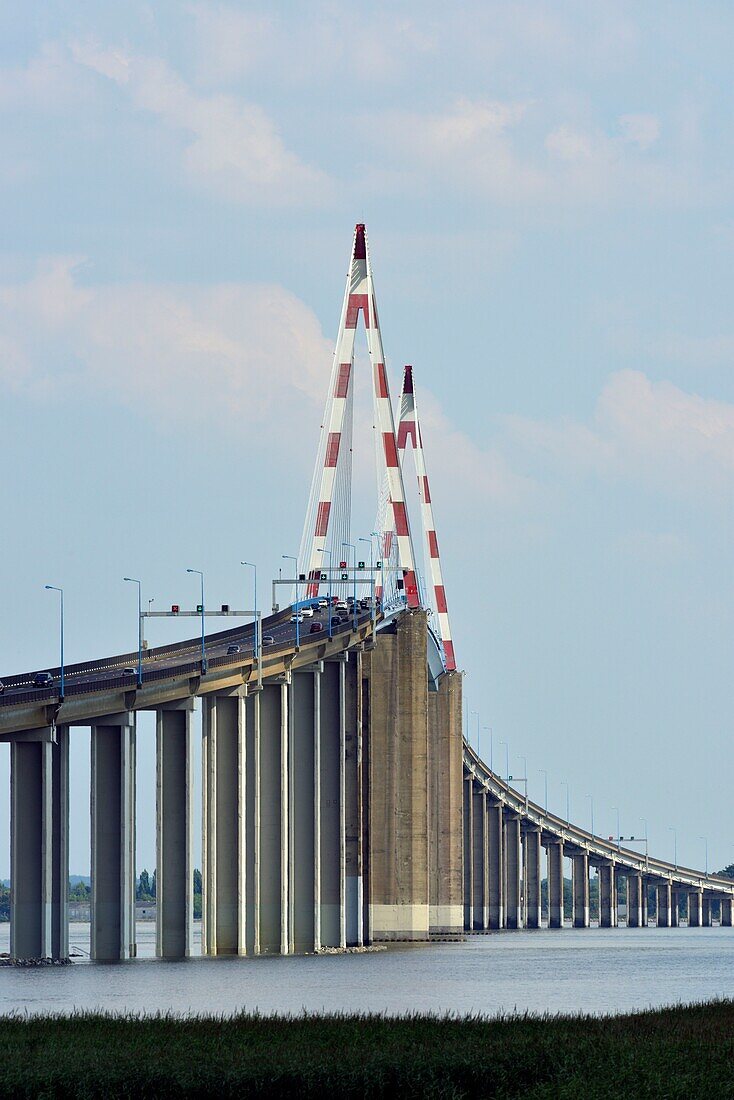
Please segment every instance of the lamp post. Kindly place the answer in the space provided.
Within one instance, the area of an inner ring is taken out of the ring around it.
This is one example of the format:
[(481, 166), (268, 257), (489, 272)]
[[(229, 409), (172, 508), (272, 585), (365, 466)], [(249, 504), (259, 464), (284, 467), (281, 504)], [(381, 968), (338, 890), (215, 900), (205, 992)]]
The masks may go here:
[(565, 786), (566, 790), (566, 816), (567, 826), (571, 825), (570, 824), (570, 790), (568, 781), (563, 780), (560, 785)]
[(204, 576), (203, 571), (195, 569), (187, 568), (187, 573), (200, 575), (201, 589), (201, 654), (202, 674), (206, 674), (207, 668), (205, 642), (205, 610), (204, 587)]
[(591, 825), (591, 831), (592, 839), (595, 835), (594, 822), (594, 803), (592, 794), (587, 794), (586, 797), (590, 803)]
[(638, 818), (644, 827), (645, 848), (646, 864), (646, 870), (649, 866), (648, 847), (648, 824), (646, 818)]
[(260, 646), (257, 607), (257, 568), (255, 564), (247, 561), (241, 561), (242, 566), (253, 568), (254, 582), (254, 602), (253, 606), (254, 616), (254, 650), (255, 660), (259, 662), (260, 652)]
[(672, 831), (674, 836), (674, 862), (676, 871), (678, 867), (677, 846), (677, 829), (673, 826), (669, 826), (669, 831)]
[(481, 758), (480, 747), (479, 724), (480, 718), (479, 712), (475, 711), (471, 711), (471, 715), (476, 717), (477, 721), (477, 755)]
[(64, 660), (64, 593), (63, 588), (51, 585), (45, 585), (45, 589), (56, 591), (60, 594), (60, 685), (59, 698), (61, 702), (64, 698), (65, 677)]
[(506, 750), (505, 754), (506, 758), (506, 783), (509, 788), (509, 749), (508, 742), (501, 740), (499, 745), (504, 745)]
[(370, 548), (370, 579), (372, 583), (371, 594), (371, 598), (372, 612), (371, 616), (374, 629), (375, 614), (374, 569), (373, 542), (372, 536), (369, 538), (363, 537), (359, 537), (358, 541), (364, 542), (368, 544)]
[(141, 581), (135, 578), (125, 577), (124, 581), (137, 584), (138, 588), (138, 674), (137, 678), (138, 686), (142, 686), (142, 610), (141, 587)]
[[(384, 607), (385, 589), (385, 577), (384, 554), (384, 546), (383, 546), (379, 556), (381, 573), (381, 603)], [(374, 530), (371, 534), (371, 538), (378, 538), (378, 547), (379, 547), (380, 533)]]
[(618, 851), (621, 847), (620, 826), (620, 821), (619, 810), (617, 806), (613, 806), (611, 810), (616, 811), (617, 841)]
[(544, 804), (546, 815), (548, 812), (548, 773), (546, 769), (539, 769), (539, 773), (544, 775)]
[(353, 620), (353, 628), (356, 633), (357, 627), (357, 616), (356, 593), (356, 545), (348, 542), (342, 542), (342, 546), (351, 549), (353, 553)]
[(707, 837), (703, 836), (699, 836), (698, 839), (704, 841), (705, 851), (705, 873), (708, 878), (708, 844)]
[(328, 549), (318, 548), (320, 553), (328, 556), (329, 560), (328, 571), (327, 592), (328, 604), (328, 636), (333, 637), (332, 622), (332, 599), (331, 586), (332, 564), (332, 551)]
[(494, 772), (493, 771), (493, 732), (492, 727), (486, 726), (482, 728), (489, 733), (489, 763), (490, 771)]
[(526, 813), (527, 813), (528, 803), (528, 778), (527, 757), (523, 755), (518, 755), (518, 759), (522, 760), (524, 767), (525, 798)]
[(297, 557), (285, 554), (281, 556), (285, 560), (293, 560), (295, 572), (295, 605), (296, 629), (295, 633), (296, 637), (296, 648), (300, 648), (300, 622), (299, 599), (298, 566)]

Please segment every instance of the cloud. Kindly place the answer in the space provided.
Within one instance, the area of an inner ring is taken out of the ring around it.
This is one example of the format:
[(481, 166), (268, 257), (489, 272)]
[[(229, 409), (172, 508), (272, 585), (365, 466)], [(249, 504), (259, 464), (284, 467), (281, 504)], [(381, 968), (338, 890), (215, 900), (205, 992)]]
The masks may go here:
[(32, 110), (46, 112), (55, 112), (68, 109), (70, 104), (82, 96), (83, 81), (78, 70), (70, 63), (67, 51), (59, 43), (47, 42), (40, 47), (38, 54), (25, 65), (0, 69), (0, 110)]
[(87, 41), (72, 44), (72, 54), (78, 64), (92, 70), (114, 83), (127, 94), (135, 108), (154, 114), (165, 127), (184, 136), (183, 160), (185, 171), (194, 183), (229, 201), (283, 204), (325, 201), (331, 189), (327, 177), (286, 148), (271, 119), (261, 107), (229, 95), (200, 95), (161, 59), (136, 56)]
[(228, 431), (242, 424), (259, 425), (263, 431), (281, 415), (294, 425), (305, 408), (317, 419), (331, 367), (332, 348), (313, 313), (305, 304), (282, 287), (233, 283), (206, 287), (142, 284), (91, 286), (82, 282), (85, 269), (82, 258), (65, 256), (42, 259), (33, 277), (22, 283), (0, 285), (0, 371), (5, 389), (43, 398), (82, 400), (102, 396), (166, 424), (207, 420)]
[(619, 117), (619, 124), (623, 139), (637, 146), (642, 149), (646, 149), (653, 145), (658, 139), (660, 131), (660, 123), (656, 116), (649, 114), (629, 114)]
[(543, 461), (550, 459), (557, 466), (577, 476), (598, 476), (628, 480), (672, 494), (730, 492), (734, 478), (734, 405), (685, 391), (668, 381), (652, 382), (642, 371), (624, 370), (612, 375), (600, 395), (590, 425), (567, 419), (555, 422), (534, 421), (515, 417), (504, 420), (510, 439)]

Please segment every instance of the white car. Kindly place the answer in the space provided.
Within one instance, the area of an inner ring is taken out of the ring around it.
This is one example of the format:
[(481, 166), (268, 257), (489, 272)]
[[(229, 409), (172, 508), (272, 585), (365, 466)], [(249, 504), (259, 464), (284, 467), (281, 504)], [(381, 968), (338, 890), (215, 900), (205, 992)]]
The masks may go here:
[(299, 613), (294, 613), (290, 618), (290, 623), (303, 623), (303, 615)]
[(329, 601), (325, 598), (318, 599), (318, 609), (327, 609), (329, 605)]
[(313, 608), (309, 607), (302, 607), (300, 610), (301, 615), (305, 617), (313, 617), (314, 611), (313, 613)]
[(336, 610), (339, 612), (346, 612), (350, 609), (345, 601), (339, 601), (336, 605)]

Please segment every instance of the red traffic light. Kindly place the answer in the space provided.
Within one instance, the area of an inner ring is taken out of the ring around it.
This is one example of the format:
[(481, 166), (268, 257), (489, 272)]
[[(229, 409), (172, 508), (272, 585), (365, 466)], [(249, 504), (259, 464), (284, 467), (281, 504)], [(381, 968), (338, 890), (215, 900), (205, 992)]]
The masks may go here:
[(176, 604), (172, 604), (174, 605), (171, 605), (171, 612), (175, 614), (179, 613), (180, 609), (180, 606)]
[(340, 569), (346, 569), (347, 567), (347, 562), (345, 561), (340, 561), (339, 566)]

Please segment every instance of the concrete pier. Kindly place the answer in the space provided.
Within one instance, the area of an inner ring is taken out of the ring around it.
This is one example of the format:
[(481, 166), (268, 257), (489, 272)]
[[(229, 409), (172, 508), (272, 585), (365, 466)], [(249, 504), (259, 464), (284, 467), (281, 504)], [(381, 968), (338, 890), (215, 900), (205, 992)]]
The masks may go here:
[(584, 854), (572, 856), (573, 917), (573, 927), (578, 928), (590, 928), (589, 874), (588, 855)]
[(722, 898), (720, 903), (721, 907), (721, 927), (733, 927), (734, 905), (731, 898)]
[(672, 893), (670, 882), (657, 885), (657, 927), (670, 927), (672, 918)]
[(695, 889), (688, 892), (688, 923), (689, 927), (701, 927), (703, 924), (703, 891)]
[(93, 959), (109, 961), (129, 958), (136, 954), (134, 910), (135, 903), (135, 717), (133, 713), (125, 712), (100, 718), (91, 728), (91, 955)]
[(319, 812), (317, 816), (319, 881), (318, 892), (319, 902), (318, 929), (320, 946), (346, 947), (346, 848), (345, 775), (346, 731), (344, 715), (346, 692), (346, 662), (341, 660), (325, 661), (319, 683), (319, 707), (320, 729), (317, 751), (318, 763), (317, 795), (319, 803)]
[(522, 927), (521, 882), (521, 826), (519, 814), (506, 814), (504, 822), (505, 849), (506, 923), (507, 929), (517, 929)]
[(549, 909), (548, 928), (564, 928), (564, 846), (562, 841), (550, 838), (547, 844), (547, 863), (548, 905)]
[(603, 862), (599, 868), (599, 927), (617, 927), (617, 902), (615, 865), (611, 862)]
[(193, 815), (192, 811), (193, 769), (191, 731), (191, 716), (193, 701), (187, 701), (158, 708), (156, 719), (156, 954), (163, 958), (179, 958), (191, 955), (193, 943)]
[(51, 726), (27, 731), (13, 738), (11, 745), (11, 904), (10, 952), (13, 958), (66, 958), (68, 954), (68, 728)]
[(487, 850), (487, 823), (486, 804), (487, 800), (485, 792), (481, 789), (473, 789), (472, 799), (472, 928), (481, 930), (487, 927), (486, 897), (487, 893), (486, 856)]
[(640, 874), (628, 873), (627, 880), (627, 927), (637, 928), (643, 926), (643, 898), (644, 892), (642, 876)]
[(464, 902), (464, 928), (470, 931), (474, 926), (474, 833), (473, 810), (474, 806), (473, 791), (473, 780), (471, 776), (463, 778), (463, 886)]
[(712, 927), (712, 910), (711, 899), (708, 895), (704, 894), (702, 900), (702, 927)]
[(287, 767), (289, 734), (288, 711), (288, 681), (266, 684), (260, 694), (260, 812), (259, 819), (260, 841), (259, 864), (259, 953), (289, 953), (288, 895), (288, 809), (289, 795)]
[(675, 889), (671, 889), (671, 899), (670, 922), (670, 927), (679, 927), (680, 896), (681, 898), (680, 891)]
[(430, 932), (437, 935), (460, 932), (463, 926), (462, 857), (462, 785), (463, 763), (462, 724), (462, 675), (457, 672), (448, 672), (440, 678), (437, 691), (428, 692), (430, 864)]
[(321, 835), (318, 825), (319, 811), (318, 786), (316, 782), (316, 749), (320, 725), (320, 667), (313, 671), (297, 672), (292, 675), (289, 691), (289, 777), (290, 781), (289, 838), (289, 893), (291, 898), (289, 940), (289, 950), (298, 953), (311, 952), (320, 946), (320, 884), (318, 878), (317, 838)]
[(505, 927), (504, 861), (503, 854), (504, 847), (503, 832), (503, 810), (501, 804), (488, 799), (487, 804), (487, 814), (489, 909), (489, 929), (499, 929)]
[(524, 886), (525, 908), (525, 927), (533, 929), (541, 928), (541, 843), (540, 829), (527, 829), (524, 838)]

